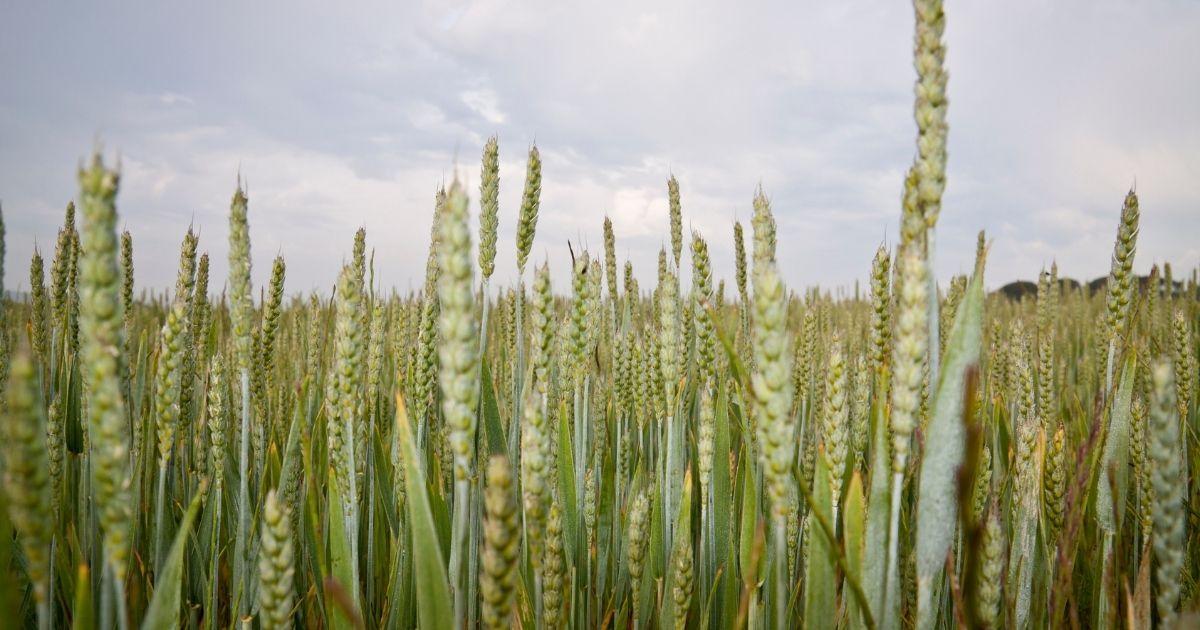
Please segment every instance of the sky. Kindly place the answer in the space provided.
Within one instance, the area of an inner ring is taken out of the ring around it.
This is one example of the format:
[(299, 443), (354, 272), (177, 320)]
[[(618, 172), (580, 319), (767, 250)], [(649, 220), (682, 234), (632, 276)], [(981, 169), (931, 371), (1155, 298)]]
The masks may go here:
[[(181, 237), (191, 223), (212, 260), (212, 292), (220, 292), (227, 267), (228, 206), (240, 174), (248, 187), (255, 287), (264, 285), (275, 254), (286, 258), (288, 292), (328, 291), (350, 253), (355, 229), (365, 226), (378, 285), (403, 291), (422, 285), (435, 190), (458, 177), (471, 190), (475, 222), (481, 148), (493, 133), (500, 142), (500, 233), (495, 284), (515, 280), (515, 226), (528, 150), (535, 142), (543, 158), (543, 194), (532, 261), (550, 260), (558, 290), (567, 290), (568, 242), (601, 255), (603, 217), (613, 218), (618, 259), (632, 261), (642, 287), (652, 286), (659, 248), (670, 245), (666, 180), (673, 173), (681, 184), (684, 225), (708, 239), (716, 277), (733, 284), (733, 221), (749, 222), (753, 192), (762, 185), (778, 221), (779, 265), (790, 288), (864, 286), (874, 251), (897, 239), (902, 178), (915, 153), (911, 5), (894, 1), (784, 2), (691, 0), (574, 2), (485, 0), (333, 4), (324, 2), (94, 3), (4, 3), (0, 8), (0, 198), (7, 227), (6, 288), (28, 289), (28, 266), (35, 244), (49, 260), (65, 206), (78, 192), (77, 167), (97, 145), (120, 168), (119, 223), (132, 233), (137, 284), (160, 290), (173, 286)], [(937, 237), (938, 278), (969, 271), (979, 229), (991, 239), (987, 285), (1031, 278), (1056, 259), (1063, 276), (1089, 279), (1107, 273), (1122, 199), (1135, 186), (1143, 211), (1135, 272), (1167, 260), (1179, 271), (1200, 265), (1200, 5), (1186, 0), (1016, 0), (1001, 3), (949, 1), (945, 7), (950, 129), (947, 186)]]

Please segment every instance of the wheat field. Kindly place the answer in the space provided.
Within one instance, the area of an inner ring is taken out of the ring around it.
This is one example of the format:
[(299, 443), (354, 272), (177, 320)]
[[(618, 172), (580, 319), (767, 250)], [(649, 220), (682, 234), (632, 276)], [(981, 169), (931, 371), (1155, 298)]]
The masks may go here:
[[(947, 161), (945, 16), (939, 0), (915, 0), (916, 150), (899, 205), (899, 238), (862, 263), (863, 293), (788, 289), (776, 262), (779, 242), (769, 195), (758, 189), (749, 226), (734, 225), (735, 268), (713, 270), (704, 234), (685, 234), (686, 191), (665, 174), (670, 223), (653, 287), (639, 287), (630, 263), (619, 260), (612, 222), (603, 219), (603, 251), (574, 251), (568, 260), (530, 260), (540, 211), (541, 157), (530, 148), (517, 225), (498, 225), (499, 143), (494, 136), (481, 150), (478, 191), (456, 181), (436, 193), (423, 287), (405, 294), (376, 284), (370, 248), (386, 247), (387, 235), (345, 234), (349, 259), (330, 291), (305, 295), (289, 290), (284, 256), (271, 261), (268, 286), (251, 287), (253, 212), (240, 182), (229, 205), (229, 243), (205, 243), (191, 227), (182, 232), (177, 285), (165, 293), (134, 286), (133, 237), (118, 231), (120, 173), (97, 152), (82, 166), (53, 249), (30, 260), (28, 292), (0, 302), (0, 464), (0, 607), (7, 627), (364, 628), (1164, 628), (1200, 626), (1200, 441), (1197, 270), (1155, 266), (1146, 278), (1133, 274), (1141, 221), (1137, 192), (1113, 201), (1114, 248), (1105, 281), (1081, 285), (1045, 268), (1029, 292), (986, 291), (989, 239), (980, 232), (973, 271), (940, 283), (933, 272)], [(500, 229), (516, 231), (517, 260), (495, 260)], [(228, 252), (229, 277), (209, 278), (210, 250)], [(510, 287), (491, 283), (497, 265), (517, 271)], [(8, 287), (24, 283), (24, 270), (0, 269)], [(551, 267), (571, 282), (554, 286)]]

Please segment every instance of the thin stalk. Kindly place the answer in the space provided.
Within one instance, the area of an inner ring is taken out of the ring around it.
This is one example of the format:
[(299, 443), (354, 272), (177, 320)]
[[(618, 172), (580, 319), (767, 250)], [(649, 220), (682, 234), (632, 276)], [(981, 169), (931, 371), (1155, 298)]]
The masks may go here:
[(51, 342), (49, 354), (49, 372), (50, 376), (48, 386), (49, 395), (48, 400), (53, 400), (56, 396), (57, 375), (58, 363), (57, 359), (59, 354), (58, 347), (58, 327), (54, 326), (51, 335)]
[(481, 393), (482, 389), (482, 376), (483, 368), (486, 356), (489, 307), (488, 291), (489, 285), (489, 280), (485, 277), (481, 282), (480, 294), (481, 298), (481, 323), (479, 331), (479, 370), (480, 374), (477, 387), (477, 417), (481, 417), (483, 404)]
[(1108, 590), (1113, 580), (1111, 569), (1112, 565), (1112, 554), (1113, 534), (1109, 530), (1102, 533), (1101, 577), (1099, 593), (1097, 602), (1096, 627), (1105, 627), (1110, 613), (1110, 606)]
[[(103, 544), (96, 545), (93, 541), (102, 540), (99, 534), (96, 511), (91, 500), (93, 493), (93, 475), (90, 439), (87, 456), (81, 464), (78, 472), (82, 477), (81, 484), (84, 490), (83, 496), (79, 498), (80, 509), (84, 512), (84, 518), (90, 535), (86, 537), (89, 541), (84, 544), (94, 566), (104, 566)], [(93, 590), (98, 579), (100, 583), (101, 592), (103, 600), (104, 581), (107, 575), (107, 571), (103, 569), (93, 576)]]
[(250, 533), (250, 517), (249, 480), (251, 464), (249, 460), (250, 428), (250, 390), (248, 369), (242, 367), (240, 374), (242, 401), (239, 471), (239, 518), (235, 554), (235, 575), (238, 583), (236, 587), (239, 594), (239, 616), (243, 618), (249, 617), (250, 605), (247, 586), (249, 577), (248, 563), (246, 555), (248, 537)]
[(37, 603), (36, 610), (39, 630), (49, 630), (52, 626), (52, 618), (51, 599), (47, 598), (46, 600)]
[[(47, 629), (53, 626), (53, 613), (49, 603), (54, 602), (55, 590), (54, 570), (57, 546), (57, 536), (56, 534), (51, 537), (49, 564), (49, 581), (48, 596), (45, 604), (46, 608), (44, 616), (39, 609), (39, 621), (45, 620)], [(56, 521), (54, 525), (56, 530), (58, 525)], [(76, 587), (82, 589), (82, 585)]]
[(699, 559), (697, 575), (698, 588), (695, 590), (700, 593), (707, 593), (709, 589), (709, 565), (711, 558), (709, 551), (709, 513), (707, 496), (700, 502), (701, 512), (701, 526), (699, 532)]
[(213, 556), (210, 576), (211, 586), (211, 606), (205, 613), (205, 617), (208, 621), (207, 626), (211, 630), (215, 630), (218, 626), (219, 622), (217, 618), (219, 607), (219, 561), (221, 553), (220, 536), (222, 509), (222, 502), (223, 484), (217, 483), (214, 489), (214, 525), (213, 534), (215, 542), (212, 549)]
[(180, 471), (181, 483), (184, 495), (182, 505), (190, 505), (192, 494), (191, 476), (195, 469), (192, 454), (191, 446), (193, 438), (193, 426), (194, 422), (189, 422), (185, 428), (185, 433), (183, 434), (180, 446), (181, 450), (179, 461), (183, 463), (182, 471)]
[(928, 288), (929, 316), (929, 382), (933, 387), (938, 383), (940, 362), (939, 326), (939, 301), (936, 278), (934, 270), (935, 231), (931, 228), (926, 231), (927, 256), (926, 260)]
[(883, 620), (891, 618), (889, 611), (898, 604), (888, 601), (888, 596), (892, 589), (892, 577), (898, 575), (898, 557), (900, 508), (903, 480), (903, 472), (897, 470), (893, 475), (893, 479), (890, 509), (891, 507), (889, 530), (887, 562), (885, 566), (884, 589), (880, 599), (882, 605), (881, 610), (877, 612)]
[(474, 628), (478, 626), (478, 609), (479, 601), (477, 592), (479, 582), (475, 577), (479, 575), (480, 527), (482, 523), (481, 501), (482, 493), (478, 486), (481, 482), (481, 474), (477, 474), (473, 479), (470, 500), (469, 539), (467, 549), (468, 558), (467, 563), (467, 576), (468, 628)]
[(781, 519), (777, 518), (773, 531), (773, 535), (775, 550), (773, 563), (775, 568), (773, 579), (775, 586), (772, 596), (775, 615), (775, 628), (788, 628), (787, 621), (788, 591), (787, 583), (788, 569), (786, 561), (787, 556), (786, 523)]
[[(117, 616), (117, 627), (121, 630), (128, 630), (128, 621), (127, 604), (125, 600), (125, 587), (121, 580), (116, 579), (114, 574), (112, 581), (113, 590), (113, 595), (115, 602), (115, 612)], [(111, 566), (108, 571), (113, 572), (113, 568)]]
[[(577, 381), (574, 391), (574, 441), (575, 453), (574, 464), (576, 503), (582, 502), (584, 495), (583, 483), (585, 474), (583, 470), (586, 466), (583, 452), (584, 433), (586, 426), (583, 421), (582, 400), (582, 384)], [(583, 521), (584, 517), (583, 510), (578, 510), (576, 527), (578, 532), (584, 532)], [(577, 536), (582, 539), (585, 536)]]
[(1106, 397), (1111, 393), (1116, 349), (1116, 339), (1115, 334), (1109, 343), (1106, 367), (1106, 376), (1104, 393)]
[[(476, 426), (482, 426), (480, 420), (483, 416), (482, 375), (486, 359), (488, 328), (489, 302), (488, 295), (489, 279), (486, 277), (481, 280), (480, 292), (481, 312), (481, 322), (479, 332), (479, 372), (476, 382)], [(472, 497), (468, 555), (468, 576), (478, 575), (478, 551), (481, 493), (478, 488), (472, 488)], [(476, 624), (478, 610), (477, 581), (473, 579), (468, 579), (468, 594), (469, 608), (468, 612), (469, 626), (473, 628)], [(476, 431), (476, 450), (480, 447), (482, 431)], [(510, 460), (517, 466), (515, 456), (519, 456), (519, 449)], [(480, 483), (480, 478), (476, 477), (473, 485)], [(512, 435), (520, 435), (515, 430)]]
[[(373, 497), (374, 491), (374, 458), (364, 453), (364, 499), (367, 503), (368, 511), (366, 540), (367, 544), (366, 557), (366, 574), (369, 578), (375, 574), (374, 568), (375, 560), (375, 536), (376, 502)], [(374, 588), (375, 581), (367, 578), (362, 613), (365, 620), (370, 620), (369, 610), (373, 609), (375, 597)], [(376, 401), (370, 401), (371, 409), (366, 449), (370, 451), (373, 447), (375, 432), (375, 420), (377, 405)]]
[[(675, 510), (674, 503), (676, 498), (674, 494), (673, 473), (675, 465), (675, 444), (676, 440), (674, 426), (674, 413), (670, 413), (664, 423), (666, 434), (666, 445), (665, 454), (666, 464), (664, 468), (664, 482), (663, 486), (665, 511), (663, 520), (664, 528), (664, 543), (667, 549), (671, 548)], [(666, 571), (671, 571), (670, 553), (665, 553)]]
[(163, 540), (165, 536), (163, 513), (165, 501), (166, 479), (168, 471), (167, 459), (163, 459), (159, 466), (157, 485), (157, 497), (155, 513), (155, 531), (154, 564), (156, 571), (161, 570), (163, 561)]
[(534, 577), (535, 599), (535, 604), (534, 608), (535, 618), (534, 630), (541, 630), (544, 626), (543, 616), (542, 612), (543, 608), (543, 582), (540, 569)]
[(104, 568), (102, 572), (101, 589), (102, 594), (100, 626), (103, 630), (111, 630), (114, 626), (113, 622), (116, 605), (115, 601), (117, 597), (116, 593), (117, 589), (111, 565), (105, 560)]
[[(582, 501), (586, 492), (585, 486), (587, 469), (586, 458), (590, 444), (589, 399), (590, 375), (585, 375), (583, 380), (580, 419), (582, 429), (577, 440), (581, 457), (577, 461), (576, 467), (578, 472), (576, 480), (579, 492), (576, 496), (577, 502)], [(578, 558), (584, 558), (582, 573), (588, 582), (577, 586), (583, 586), (585, 595), (582, 610), (583, 617), (591, 626), (592, 599), (585, 594), (590, 590), (593, 564), (588, 543), (589, 538), (587, 528), (586, 510), (579, 509), (579, 524), (577, 540)], [(575, 570), (580, 571), (577, 563)], [(575, 593), (581, 592), (576, 588)]]
[[(622, 462), (625, 455), (623, 451), (624, 417), (622, 413), (618, 411), (616, 416), (615, 453), (615, 468), (618, 472), (622, 470)], [(622, 506), (623, 487), (625, 480), (618, 478), (614, 480), (614, 495), (615, 499), (614, 504), (618, 512)], [(618, 520), (619, 519), (614, 519), (614, 523)]]
[(348, 536), (351, 544), (352, 558), (351, 566), (353, 583), (351, 590), (354, 605), (360, 608), (361, 614), (362, 601), (359, 559), (359, 507), (358, 503), (356, 466), (353, 437), (355, 433), (351, 417), (346, 417), (344, 430), (347, 439), (349, 491), (350, 513), (348, 527)]
[(454, 594), (453, 607), (455, 628), (464, 628), (466, 624), (466, 593), (464, 588), (463, 559), (461, 550), (467, 542), (466, 529), (469, 510), (469, 482), (465, 480), (455, 481), (455, 489), (454, 494), (455, 508), (452, 525), (452, 532), (454, 544), (452, 548), (451, 577), (451, 587)]
[(523, 334), (524, 288), (522, 271), (518, 277), (515, 307), (515, 320), (516, 342), (515, 363), (512, 374), (513, 385), (512, 392), (512, 413), (509, 425), (509, 451), (510, 461), (516, 464), (519, 460), (519, 440), (521, 421), (521, 411), (523, 384), (525, 368)]
[[(541, 630), (544, 628), (543, 615), (543, 590), (544, 586), (543, 581), (544, 566), (541, 564), (542, 560), (538, 558), (534, 576), (535, 582), (535, 613), (536, 621), (535, 630)], [(549, 418), (548, 411), (549, 407), (549, 403), (546, 396), (541, 396), (540, 404), (543, 418)]]

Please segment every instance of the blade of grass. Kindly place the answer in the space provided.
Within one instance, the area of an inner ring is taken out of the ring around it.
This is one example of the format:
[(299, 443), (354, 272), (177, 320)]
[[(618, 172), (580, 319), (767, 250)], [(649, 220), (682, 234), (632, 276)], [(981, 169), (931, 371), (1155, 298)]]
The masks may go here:
[(414, 564), (414, 580), (417, 591), (418, 620), (421, 626), (427, 628), (448, 628), (452, 627), (453, 609), (448, 578), (426, 491), (425, 474), (414, 442), (402, 394), (396, 394), (396, 430), (400, 431), (400, 440), (406, 468), (405, 481), (409, 516), (412, 532), (412, 545)]

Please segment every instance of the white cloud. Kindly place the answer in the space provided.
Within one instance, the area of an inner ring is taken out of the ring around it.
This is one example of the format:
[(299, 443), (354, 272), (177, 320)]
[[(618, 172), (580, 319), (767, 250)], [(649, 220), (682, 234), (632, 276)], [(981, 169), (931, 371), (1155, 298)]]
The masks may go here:
[(158, 98), (161, 103), (168, 106), (175, 105), (194, 105), (195, 101), (191, 98), (185, 95), (168, 91), (160, 94)]
[[(172, 10), (91, 8), (67, 21), (58, 7), (4, 6), (0, 23), (16, 26), (0, 43), (0, 70), (11, 88), (0, 94), (0, 188), (9, 227), (9, 269), (22, 269), (36, 240), (51, 245), (63, 204), (75, 192), (74, 167), (98, 133), (124, 161), (121, 215), (135, 235), (140, 284), (171, 287), (179, 238), (190, 219), (205, 227), (201, 242), (214, 252), (214, 279), (224, 264), (225, 211), (239, 167), (251, 182), (256, 281), (278, 250), (288, 255), (290, 288), (329, 285), (357, 227), (366, 224), (381, 279), (402, 288), (422, 282), (433, 190), (459, 173), (473, 193), (482, 141), (495, 132), (501, 140), (501, 219), (497, 281), (511, 279), (514, 231), (527, 147), (536, 140), (544, 157), (543, 204), (533, 258), (552, 257), (557, 279), (565, 277), (566, 241), (600, 247), (603, 215), (612, 216), (621, 256), (632, 259), (644, 287), (654, 280), (658, 247), (669, 241), (665, 181), (672, 171), (682, 183), (685, 226), (699, 229), (709, 241), (717, 277), (732, 277), (732, 219), (748, 220), (754, 187), (762, 182), (781, 225), (779, 259), (790, 285), (847, 285), (866, 276), (875, 249), (885, 237), (895, 238), (902, 176), (913, 155), (911, 8), (861, 0), (814, 6), (759, 0), (738, 4), (713, 0), (584, 4), (457, 0), (453, 2), (379, 3), (361, 14), (270, 3), (235, 10), (219, 6), (189, 12), (185, 30)], [(1190, 236), (1200, 232), (1200, 123), (1191, 110), (1200, 97), (1200, 5), (1169, 0), (1016, 0), (1015, 4), (970, 3), (948, 7), (946, 34), (950, 75), (950, 172), (936, 255), (940, 276), (969, 269), (977, 229), (986, 228), (994, 241), (988, 284), (1033, 277), (1042, 264), (1057, 257), (1064, 272), (1089, 278), (1105, 273), (1122, 195), (1135, 180), (1144, 205), (1137, 271), (1158, 259), (1193, 266), (1199, 257)], [(278, 29), (277, 14), (287, 6), (290, 28)]]
[(461, 100), (472, 110), (489, 123), (496, 125), (502, 125), (506, 120), (506, 115), (500, 110), (496, 93), (488, 89), (475, 89), (463, 91), (460, 95)]

